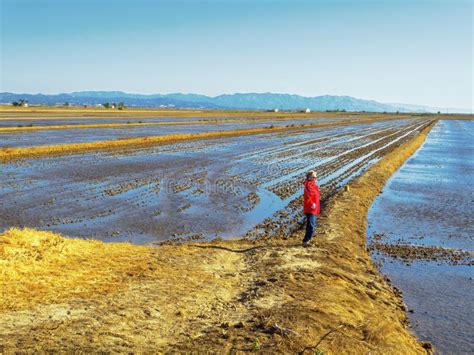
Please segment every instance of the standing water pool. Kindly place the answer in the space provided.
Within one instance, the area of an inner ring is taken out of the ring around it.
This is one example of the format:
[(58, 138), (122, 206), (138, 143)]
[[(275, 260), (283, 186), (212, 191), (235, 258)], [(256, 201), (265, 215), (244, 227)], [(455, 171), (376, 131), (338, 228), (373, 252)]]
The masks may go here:
[(389, 277), (393, 285), (402, 290), (414, 332), (421, 339), (431, 341), (439, 352), (453, 354), (474, 353), (474, 313), (474, 272), (474, 213), (472, 208), (474, 200), (474, 121), (442, 120), (433, 127), (422, 147), (391, 178), (369, 211), (367, 233), (369, 246), (373, 253), (373, 257), (383, 273)]

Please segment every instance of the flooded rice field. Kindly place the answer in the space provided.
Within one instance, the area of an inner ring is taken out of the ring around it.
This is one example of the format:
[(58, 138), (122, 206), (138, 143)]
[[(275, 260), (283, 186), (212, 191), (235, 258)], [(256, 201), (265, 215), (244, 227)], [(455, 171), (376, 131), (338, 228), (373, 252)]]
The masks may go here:
[(46, 126), (71, 125), (98, 124), (113, 124), (136, 123), (169, 123), (192, 122), (201, 123), (221, 121), (238, 121), (251, 123), (257, 121), (271, 121), (272, 123), (280, 121), (299, 121), (307, 123), (349, 119), (354, 119), (354, 117), (349, 115), (345, 118), (344, 116), (327, 118), (315, 117), (309, 116), (298, 119), (294, 118), (290, 119), (283, 116), (279, 118), (277, 117), (253, 117), (246, 116), (242, 117), (234, 116), (222, 116), (210, 117), (200, 116), (196, 117), (192, 116), (174, 117), (169, 116), (161, 117), (132, 117), (128, 116), (124, 117), (90, 117), (80, 118), (42, 117), (32, 118), (26, 117), (22, 118), (6, 117), (0, 117), (0, 128), (15, 127), (19, 128), (23, 127)]
[[(269, 237), (277, 233), (285, 233), (298, 225), (301, 219), (301, 187), (305, 172), (311, 168), (318, 172), (324, 200), (329, 197), (349, 180), (424, 128), (431, 120), (395, 120), (378, 122), (275, 132), (270, 134), (190, 141), (148, 148), (80, 154), (71, 156), (31, 159), (3, 164), (0, 186), (0, 231), (16, 225), (61, 232), (69, 236), (97, 238), (106, 241), (128, 241), (139, 244), (181, 238), (248, 237)], [(64, 130), (59, 130), (54, 133), (60, 137)]]
[[(72, 125), (95, 124), (123, 124), (128, 122), (132, 123), (149, 122), (151, 123), (164, 122), (197, 121), (195, 122), (210, 120), (214, 120), (214, 118), (196, 117), (109, 117), (111, 118), (105, 117), (95, 118), (91, 117), (87, 118), (69, 118), (65, 117), (43, 118), (42, 117), (38, 118), (14, 118), (10, 117), (0, 119), (0, 127), (18, 127), (41, 126)], [(233, 119), (233, 117), (219, 117), (215, 120), (224, 120), (222, 121)]]
[[(265, 120), (246, 120), (238, 121), (205, 123), (202, 118), (194, 123), (189, 123), (193, 120), (184, 119), (185, 123), (178, 120), (172, 121), (168, 117), (166, 120), (154, 119), (125, 120), (117, 121), (117, 119), (110, 122), (103, 122), (109, 120), (86, 120), (82, 121), (66, 120), (45, 120), (32, 126), (41, 126), (50, 125), (51, 121), (55, 122), (55, 125), (69, 125), (80, 124), (90, 124), (119, 123), (123, 126), (92, 128), (81, 128), (47, 129), (3, 132), (0, 129), (0, 148), (5, 147), (25, 147), (58, 144), (80, 143), (116, 139), (166, 135), (171, 134), (182, 134), (241, 129), (260, 128), (272, 126), (278, 126), (297, 125), (330, 121), (335, 119), (316, 118), (312, 119), (278, 120), (273, 121)], [(128, 126), (122, 124), (133, 123), (145, 123), (160, 122), (164, 124), (138, 126), (134, 125)], [(3, 127), (17, 127), (15, 125)], [(29, 123), (25, 126), (29, 127)]]
[(404, 299), (408, 307), (413, 329), (420, 338), (431, 341), (441, 353), (452, 354), (474, 353), (474, 343), (471, 338), (474, 333), (474, 272), (474, 213), (472, 208), (474, 201), (474, 122), (441, 120), (432, 129), (423, 145), (388, 182), (382, 194), (377, 198), (369, 211), (367, 233), (374, 259), (380, 264), (382, 272), (387, 275), (395, 286), (402, 290)]

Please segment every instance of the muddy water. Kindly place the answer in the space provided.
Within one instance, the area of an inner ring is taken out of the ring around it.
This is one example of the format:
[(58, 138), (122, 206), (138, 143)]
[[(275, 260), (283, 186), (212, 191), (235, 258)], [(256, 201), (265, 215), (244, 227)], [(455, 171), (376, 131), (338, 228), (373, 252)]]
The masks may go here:
[[(42, 126), (69, 125), (96, 124), (110, 124), (139, 123), (143, 122), (152, 123), (161, 122), (159, 123), (173, 122), (194, 121), (199, 122), (214, 121), (218, 120), (219, 121), (243, 121), (241, 122), (258, 120), (267, 121), (278, 121), (278, 119), (264, 118), (252, 118), (248, 116), (241, 117), (235, 116), (227, 117), (223, 116), (209, 117), (176, 117), (168, 116), (166, 117), (125, 117), (119, 118), (115, 117), (85, 118), (30, 118), (26, 119), (4, 118), (0, 117), (0, 128), (15, 127)], [(325, 121), (332, 121), (350, 119), (354, 119), (351, 116), (326, 118), (307, 116), (309, 117), (291, 119), (291, 121), (314, 122)], [(281, 121), (290, 121), (287, 119)]]
[[(331, 119), (320, 118), (309, 119), (284, 120), (271, 122), (267, 120), (256, 121), (246, 120), (239, 122), (230, 122), (206, 123), (195, 120), (198, 123), (188, 124), (168, 124), (137, 126), (123, 126), (104, 128), (92, 128), (49, 130), (39, 130), (7, 132), (0, 132), (0, 148), (5, 147), (26, 147), (56, 144), (55, 145), (63, 144), (91, 142), (93, 141), (166, 135), (173, 134), (183, 134), (240, 129), (259, 128), (274, 126), (284, 126), (292, 124), (296, 125), (328, 121)], [(77, 122), (94, 124), (103, 123), (150, 122), (158, 122), (161, 120), (155, 119), (150, 119), (113, 121), (101, 119), (93, 121), (89, 120), (82, 121), (66, 120), (60, 121), (54, 120), (55, 124), (77, 124)], [(41, 121), (35, 121), (35, 125), (43, 125), (50, 124), (52, 120), (45, 120)], [(163, 122), (173, 122), (169, 118)], [(11, 125), (13, 121), (4, 121)], [(176, 118), (174, 122), (180, 122)], [(0, 127), (2, 122), (0, 119)]]
[[(369, 225), (367, 231), (370, 243), (375, 237), (380, 243), (434, 246), (459, 249), (471, 253), (469, 259), (471, 263), (474, 250), (474, 213), (472, 208), (474, 200), (474, 121), (439, 121), (429, 134), (424, 144), (389, 181), (370, 209), (368, 217)], [(421, 338), (431, 341), (441, 353), (451, 354), (474, 353), (474, 342), (472, 337), (474, 333), (474, 271), (472, 265), (455, 265), (449, 260), (445, 261), (413, 258), (404, 259), (402, 255), (387, 256), (382, 250), (373, 255), (374, 259), (381, 264), (381, 271), (390, 278), (393, 284), (402, 290), (414, 331)]]
[[(284, 209), (291, 201), (292, 195), (301, 195), (301, 178), (309, 168), (320, 169), (322, 182), (334, 188), (343, 181), (364, 169), (380, 157), (380, 149), (395, 144), (401, 138), (416, 131), (424, 122), (397, 120), (335, 127), (317, 128), (268, 134), (186, 142), (143, 149), (26, 160), (1, 165), (0, 194), (0, 230), (15, 226), (25, 226), (56, 231), (72, 236), (97, 238), (108, 241), (127, 241), (143, 243), (196, 235), (207, 237), (235, 237), (242, 236), (266, 219), (272, 219), (275, 213)], [(301, 212), (299, 202), (293, 212)], [(291, 219), (282, 224), (289, 226)]]

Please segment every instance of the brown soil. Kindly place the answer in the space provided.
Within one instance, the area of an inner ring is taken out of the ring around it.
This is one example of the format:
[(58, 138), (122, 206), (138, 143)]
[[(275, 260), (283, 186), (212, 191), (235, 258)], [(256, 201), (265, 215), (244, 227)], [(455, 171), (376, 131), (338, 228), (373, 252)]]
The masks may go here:
[(403, 260), (408, 262), (416, 260), (435, 261), (444, 261), (451, 265), (474, 265), (474, 252), (458, 249), (446, 248), (438, 246), (432, 246), (414, 245), (402, 243), (391, 244), (378, 242), (372, 242), (369, 246), (369, 251), (377, 251), (389, 256)]
[[(41, 297), (31, 297), (36, 291), (31, 287), (12, 293), (19, 286), (0, 277), (1, 295), (4, 301), (0, 307), (0, 352), (28, 351), (135, 352), (219, 352), (252, 351), (288, 353), (299, 352), (405, 354), (431, 352), (431, 345), (418, 342), (408, 329), (406, 311), (400, 295), (377, 271), (366, 249), (365, 239), (367, 210), (387, 179), (424, 141), (430, 125), (419, 135), (387, 155), (360, 177), (330, 199), (318, 221), (319, 228), (311, 248), (300, 246), (301, 232), (266, 240), (262, 239), (167, 245), (153, 248), (134, 247), (127, 244), (106, 244), (88, 241), (69, 250), (70, 240), (60, 238), (54, 243), (37, 243), (34, 238), (22, 244), (18, 235), (5, 233), (0, 237), (0, 276), (20, 269), (18, 280), (37, 283), (41, 290)], [(97, 272), (101, 260), (106, 261), (107, 273)], [(107, 257), (108, 245), (113, 245), (114, 253)], [(90, 243), (99, 243), (97, 248), (86, 247)], [(79, 271), (83, 277), (74, 276)]]

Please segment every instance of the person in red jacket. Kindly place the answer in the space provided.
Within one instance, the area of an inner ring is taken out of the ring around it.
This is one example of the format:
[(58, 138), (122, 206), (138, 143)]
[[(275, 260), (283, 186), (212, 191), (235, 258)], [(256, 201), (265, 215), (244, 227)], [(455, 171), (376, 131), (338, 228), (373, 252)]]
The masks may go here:
[(306, 179), (304, 183), (304, 213), (306, 216), (306, 231), (305, 236), (303, 240), (303, 245), (308, 247), (312, 237), (314, 231), (316, 227), (316, 217), (320, 212), (320, 194), (318, 185), (316, 183), (316, 171), (309, 171), (306, 176)]

